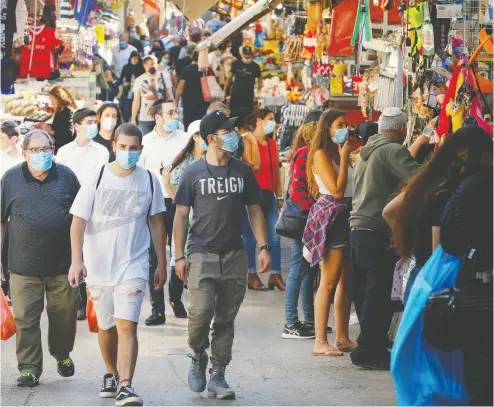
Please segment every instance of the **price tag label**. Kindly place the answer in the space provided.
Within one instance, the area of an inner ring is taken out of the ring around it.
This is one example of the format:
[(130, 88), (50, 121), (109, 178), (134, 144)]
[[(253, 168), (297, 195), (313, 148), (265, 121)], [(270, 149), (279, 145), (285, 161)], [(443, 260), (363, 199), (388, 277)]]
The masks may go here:
[(441, 19), (462, 18), (462, 4), (444, 4), (442, 5), (438, 4), (437, 6), (436, 4), (437, 14), (437, 19)]

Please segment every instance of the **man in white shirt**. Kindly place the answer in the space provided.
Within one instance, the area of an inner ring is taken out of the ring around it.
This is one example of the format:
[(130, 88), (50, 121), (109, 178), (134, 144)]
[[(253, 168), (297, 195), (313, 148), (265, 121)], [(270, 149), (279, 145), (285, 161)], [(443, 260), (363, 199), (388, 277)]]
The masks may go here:
[[(137, 165), (142, 148), (142, 133), (137, 126), (128, 123), (120, 126), (115, 133), (113, 146), (117, 160), (105, 166), (89, 181), (82, 186), (73, 204), (70, 212), (73, 216), (71, 231), (72, 263), (69, 273), (69, 281), (72, 286), (78, 285), (80, 279), (86, 277), (98, 322), (100, 347), (107, 370), (100, 393), (101, 398), (116, 397), (116, 406), (143, 406), (143, 401), (131, 386), (136, 364), (138, 350), (137, 325), (149, 275), (149, 250), (151, 238), (157, 257), (157, 267), (150, 282), (153, 290), (161, 290), (167, 279), (166, 262), (165, 230), (161, 213), (165, 210), (162, 193), (155, 175)], [(117, 359), (121, 371), (117, 373)]]
[(123, 68), (128, 62), (132, 51), (138, 51), (135, 47), (129, 44), (129, 39), (127, 34), (121, 34), (119, 37), (119, 46), (112, 50), (112, 62), (111, 64), (118, 78), (120, 78)]
[[(79, 183), (83, 184), (94, 172), (109, 162), (109, 153), (107, 149), (100, 144), (91, 140), (98, 134), (97, 119), (97, 113), (87, 108), (83, 108), (76, 111), (73, 116), (73, 123), (76, 134), (75, 140), (67, 144), (59, 149), (55, 159), (58, 164), (62, 164), (67, 166), (74, 172), (78, 179)], [(86, 320), (86, 310), (87, 298), (86, 283), (81, 283), (80, 288), (81, 302), (77, 317), (78, 320)]]
[(76, 175), (81, 184), (96, 170), (101, 169), (101, 167), (109, 162), (109, 152), (105, 147), (92, 140), (98, 133), (98, 129), (97, 125), (98, 121), (96, 112), (87, 108), (83, 108), (76, 111), (73, 116), (73, 123), (76, 135), (75, 140), (67, 144), (59, 149), (56, 156), (56, 162), (68, 166)]
[(132, 124), (138, 124), (144, 134), (151, 132), (155, 124), (152, 116), (150, 110), (154, 102), (162, 98), (169, 99), (173, 98), (173, 87), (170, 74), (166, 70), (158, 72), (157, 69), (158, 62), (155, 56), (148, 56), (143, 59), (145, 73), (135, 79), (133, 88), (134, 98), (132, 105)]
[(24, 160), (22, 153), (18, 145), (19, 138), (19, 134), (17, 130), (17, 124), (12, 121), (6, 121), (1, 124), (0, 143), (0, 179), (6, 171), (15, 165), (23, 162)]
[[(176, 106), (172, 100), (157, 100), (151, 108), (150, 113), (156, 123), (154, 130), (144, 137), (143, 145), (144, 145), (139, 164), (153, 173), (158, 177), (163, 194), (166, 210), (163, 214), (164, 222), (168, 237), (167, 244), (171, 247), (171, 240), (175, 210), (175, 206), (164, 186), (161, 170), (169, 166), (186, 145), (189, 139), (188, 135), (179, 129), (178, 114)], [(169, 287), (169, 301), (177, 318), (187, 318), (187, 313), (181, 299), (183, 291), (183, 284), (174, 274), (172, 269)], [(159, 291), (151, 291), (152, 314), (146, 321), (146, 326), (158, 325), (166, 323), (164, 293), (162, 289)], [(151, 246), (149, 273), (152, 274), (156, 259)]]

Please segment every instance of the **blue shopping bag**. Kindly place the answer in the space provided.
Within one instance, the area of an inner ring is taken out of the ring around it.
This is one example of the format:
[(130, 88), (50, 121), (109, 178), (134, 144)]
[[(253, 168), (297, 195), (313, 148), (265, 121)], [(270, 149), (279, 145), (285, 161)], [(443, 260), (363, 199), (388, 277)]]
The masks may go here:
[(460, 258), (448, 254), (439, 246), (417, 276), (410, 293), (391, 353), (391, 372), (394, 380), (397, 393), (397, 401), (399, 405), (468, 405), (468, 397), (463, 380), (463, 353), (461, 349), (448, 352), (441, 351), (431, 346), (423, 337), (423, 312), (432, 293), (454, 286), (462, 262)]

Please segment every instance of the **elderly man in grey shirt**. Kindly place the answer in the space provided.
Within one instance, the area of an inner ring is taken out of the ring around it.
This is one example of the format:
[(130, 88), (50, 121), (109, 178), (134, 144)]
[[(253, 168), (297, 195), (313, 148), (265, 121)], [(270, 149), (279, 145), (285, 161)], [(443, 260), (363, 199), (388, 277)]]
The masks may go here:
[(54, 143), (48, 133), (40, 130), (33, 130), (26, 135), (23, 144), (23, 155), (26, 161), (8, 170), (0, 181), (1, 197), (1, 228), (2, 244), (5, 231), (8, 227), (9, 240), (8, 244), (9, 270), (11, 277), (11, 296), (17, 332), (16, 339), (16, 351), (20, 375), (16, 384), (21, 387), (32, 387), (38, 385), (43, 366), (40, 321), (46, 293), (47, 303), (46, 308), (49, 320), (48, 343), (50, 354), (56, 359), (58, 372), (64, 378), (75, 374), (74, 364), (69, 355), (73, 348), (76, 331), (76, 318), (80, 300), (79, 290), (70, 286), (67, 277), (71, 262), (70, 239), (70, 229), (72, 217), (69, 212), (80, 186), (76, 176), (69, 168), (53, 162)]

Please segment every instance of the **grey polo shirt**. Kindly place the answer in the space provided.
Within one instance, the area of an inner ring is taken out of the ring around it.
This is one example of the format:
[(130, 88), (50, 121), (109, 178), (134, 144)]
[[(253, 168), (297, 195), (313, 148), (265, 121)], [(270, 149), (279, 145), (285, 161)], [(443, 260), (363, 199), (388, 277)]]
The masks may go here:
[(30, 173), (26, 163), (22, 163), (13, 167), (5, 173), (0, 182), (1, 198), (1, 224), (8, 224), (9, 244), (8, 250), (9, 268), (14, 273), (31, 276), (43, 276), (64, 274), (68, 273), (71, 262), (70, 229), (72, 216), (69, 211), (80, 187), (76, 175), (66, 166), (59, 164), (53, 164), (46, 179), (42, 181), (35, 179)]

